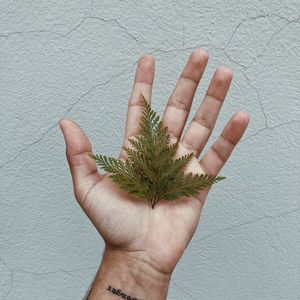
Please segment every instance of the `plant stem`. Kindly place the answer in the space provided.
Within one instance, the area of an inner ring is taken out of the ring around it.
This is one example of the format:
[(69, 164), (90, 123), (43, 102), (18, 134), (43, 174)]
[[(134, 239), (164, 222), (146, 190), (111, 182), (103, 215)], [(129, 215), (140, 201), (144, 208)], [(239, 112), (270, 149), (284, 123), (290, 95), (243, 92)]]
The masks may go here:
[(151, 202), (152, 206), (152, 209), (154, 209), (154, 207), (159, 200), (160, 199), (156, 196), (152, 198), (155, 200)]

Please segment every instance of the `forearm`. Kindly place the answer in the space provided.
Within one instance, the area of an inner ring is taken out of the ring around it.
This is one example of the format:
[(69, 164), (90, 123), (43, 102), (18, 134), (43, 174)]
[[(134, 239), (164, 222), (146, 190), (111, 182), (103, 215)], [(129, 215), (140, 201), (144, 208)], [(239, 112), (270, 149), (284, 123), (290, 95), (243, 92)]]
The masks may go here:
[(88, 298), (88, 300), (99, 299), (123, 299), (132, 300), (136, 299), (140, 300), (149, 299), (156, 299), (154, 300), (166, 299), (171, 275), (159, 272), (149, 265), (149, 263), (138, 253), (129, 254), (119, 250), (109, 250), (106, 248), (104, 252), (102, 261), (90, 291)]

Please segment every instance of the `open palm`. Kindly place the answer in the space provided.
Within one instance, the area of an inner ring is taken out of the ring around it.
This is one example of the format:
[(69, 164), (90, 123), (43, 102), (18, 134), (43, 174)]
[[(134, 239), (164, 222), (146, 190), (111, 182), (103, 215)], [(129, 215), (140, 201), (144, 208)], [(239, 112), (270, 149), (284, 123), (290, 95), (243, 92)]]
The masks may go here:
[[(160, 200), (154, 209), (150, 208), (147, 202), (137, 198), (120, 189), (108, 176), (99, 174), (95, 162), (87, 154), (92, 151), (90, 142), (78, 125), (67, 119), (63, 119), (60, 123), (65, 139), (67, 147), (67, 157), (72, 175), (75, 195), (77, 200), (104, 239), (107, 247), (132, 254), (149, 264), (157, 270), (164, 273), (171, 273), (191, 239), (199, 221), (200, 214), (209, 189), (202, 191), (195, 197), (183, 197), (175, 201)], [(249, 122), (248, 115), (244, 112), (238, 112), (228, 121), (221, 134), (208, 151), (199, 159), (200, 154), (210, 136), (232, 79), (232, 72), (226, 66), (220, 66), (215, 72), (202, 102), (187, 130), (182, 135), (198, 84), (204, 72), (208, 59), (208, 53), (201, 49), (197, 49), (191, 55), (168, 101), (163, 117), (163, 124), (168, 127), (172, 142), (180, 141), (177, 156), (181, 156), (193, 150), (194, 156), (185, 169), (194, 173), (205, 173), (217, 175), (229, 157), (235, 146), (242, 136)], [(139, 134), (139, 122), (143, 106), (140, 95), (141, 91), (147, 100), (151, 102), (151, 97), (155, 66), (153, 57), (149, 55), (143, 55), (139, 61), (129, 102), (124, 141), (123, 145), (129, 146), (128, 139)], [(119, 158), (126, 159), (126, 154), (121, 150)]]

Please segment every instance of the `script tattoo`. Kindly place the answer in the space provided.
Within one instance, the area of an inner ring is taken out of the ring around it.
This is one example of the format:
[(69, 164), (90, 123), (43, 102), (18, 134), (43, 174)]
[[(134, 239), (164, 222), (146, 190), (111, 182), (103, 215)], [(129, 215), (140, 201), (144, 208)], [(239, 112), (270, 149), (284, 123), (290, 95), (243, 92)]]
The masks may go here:
[(107, 290), (116, 295), (124, 299), (129, 300), (139, 300), (138, 298), (130, 296), (125, 293), (120, 289), (113, 288), (113, 287), (109, 285), (107, 289)]

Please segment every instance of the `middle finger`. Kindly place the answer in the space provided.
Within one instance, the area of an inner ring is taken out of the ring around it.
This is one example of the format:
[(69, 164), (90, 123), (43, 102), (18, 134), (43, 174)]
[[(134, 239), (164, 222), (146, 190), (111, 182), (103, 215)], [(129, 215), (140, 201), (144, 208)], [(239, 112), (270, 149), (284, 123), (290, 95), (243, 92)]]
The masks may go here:
[(162, 119), (163, 125), (168, 127), (168, 130), (172, 138), (176, 141), (178, 141), (181, 135), (187, 119), (197, 87), (202, 76), (204, 72), (208, 59), (208, 53), (201, 49), (197, 49), (191, 54), (187, 63), (184, 68), (172, 94), (169, 99)]

